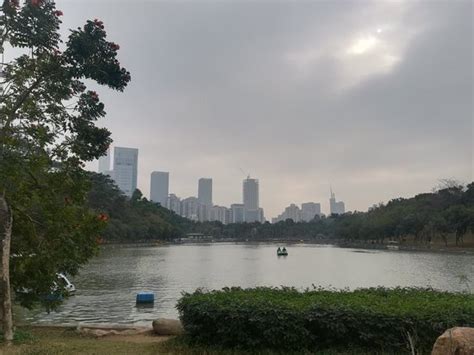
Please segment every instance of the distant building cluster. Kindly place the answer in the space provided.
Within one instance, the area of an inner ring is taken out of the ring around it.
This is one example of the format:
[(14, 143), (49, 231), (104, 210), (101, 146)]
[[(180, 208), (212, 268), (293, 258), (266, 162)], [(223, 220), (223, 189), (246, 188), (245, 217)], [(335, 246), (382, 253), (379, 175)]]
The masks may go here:
[[(292, 204), (286, 208), (278, 217), (272, 219), (272, 223), (276, 223), (290, 219), (296, 222), (308, 222), (318, 217), (322, 216), (320, 203), (311, 202), (307, 202), (302, 204), (300, 209), (296, 204)], [(330, 215), (337, 215), (345, 213), (345, 206), (343, 201), (337, 201), (331, 187), (329, 203), (330, 207)]]
[(285, 210), (277, 217), (272, 219), (272, 223), (275, 223), (289, 219), (293, 220), (295, 222), (302, 222), (300, 221), (308, 222), (312, 220), (316, 217), (321, 217), (321, 207), (320, 203), (311, 202), (307, 202), (302, 204), (300, 209), (297, 205), (293, 204), (285, 208)]
[[(265, 222), (264, 210), (259, 206), (259, 180), (248, 177), (243, 180), (243, 203), (232, 204), (230, 208), (213, 204), (212, 186), (213, 182), (211, 178), (200, 178), (198, 182), (198, 197), (179, 198), (176, 194), (169, 192), (169, 172), (155, 171), (150, 174), (150, 200), (173, 211), (179, 215), (195, 221), (218, 221), (224, 224), (248, 222)], [(110, 151), (104, 156), (99, 159), (99, 173), (110, 176), (115, 182), (118, 187), (126, 196), (131, 197), (137, 186), (138, 154), (138, 149), (133, 148), (115, 147), (112, 165)]]
[[(213, 204), (212, 196), (212, 184), (213, 182), (211, 178), (202, 178), (198, 180), (198, 197), (189, 197), (182, 199), (171, 192), (168, 196), (167, 202), (164, 206), (182, 216), (195, 221), (218, 221), (224, 224), (250, 222), (264, 222), (265, 220), (263, 209), (259, 207), (259, 184), (258, 180), (249, 177), (243, 180), (243, 203), (236, 203), (231, 205), (230, 208)], [(154, 181), (152, 180), (151, 190), (153, 190)]]

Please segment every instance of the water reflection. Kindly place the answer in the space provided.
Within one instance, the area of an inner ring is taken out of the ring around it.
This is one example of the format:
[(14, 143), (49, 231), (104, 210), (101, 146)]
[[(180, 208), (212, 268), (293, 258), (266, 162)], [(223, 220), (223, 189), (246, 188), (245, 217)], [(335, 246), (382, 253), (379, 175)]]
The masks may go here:
[[(251, 287), (256, 286), (291, 286), (302, 288), (317, 286), (343, 288), (371, 287), (381, 285), (389, 287), (402, 286), (432, 287), (443, 290), (460, 291), (467, 287), (459, 282), (459, 275), (472, 275), (474, 271), (474, 258), (470, 255), (460, 255), (345, 249), (328, 246), (297, 244), (289, 247), (289, 257), (277, 258), (275, 245), (261, 244), (208, 244), (204, 245), (177, 245), (157, 247), (108, 247), (103, 249), (99, 257), (92, 260), (73, 281), (78, 289), (77, 294), (66, 301), (58, 311), (48, 314), (39, 311), (28, 313), (27, 320), (41, 323), (70, 323), (85, 322), (92, 323), (105, 322), (146, 324), (158, 317), (176, 317), (175, 303), (183, 291), (192, 291), (199, 287), (217, 289), (227, 286)], [(137, 307), (135, 303), (136, 293), (149, 290), (155, 294), (155, 303), (153, 308)]]

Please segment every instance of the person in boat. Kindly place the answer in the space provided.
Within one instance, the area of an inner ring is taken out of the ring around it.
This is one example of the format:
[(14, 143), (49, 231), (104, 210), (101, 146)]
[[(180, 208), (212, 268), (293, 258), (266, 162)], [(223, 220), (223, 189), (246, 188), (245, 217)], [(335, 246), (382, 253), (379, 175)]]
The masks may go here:
[(281, 248), (279, 247), (278, 246), (277, 253), (280, 253), (281, 252)]
[(283, 247), (282, 252), (285, 253), (287, 252), (286, 247)]

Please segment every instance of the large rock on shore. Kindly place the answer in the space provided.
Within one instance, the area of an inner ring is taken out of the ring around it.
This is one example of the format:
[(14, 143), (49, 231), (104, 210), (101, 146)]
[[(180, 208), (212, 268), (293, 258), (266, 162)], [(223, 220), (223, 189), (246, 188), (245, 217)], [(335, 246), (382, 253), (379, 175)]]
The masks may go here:
[(178, 320), (161, 318), (156, 320), (152, 323), (155, 334), (164, 336), (169, 335), (180, 335), (184, 333), (184, 330), (182, 325), (180, 321)]
[(462, 327), (456, 327), (447, 330), (437, 339), (434, 345), (431, 355), (474, 355), (474, 328)]

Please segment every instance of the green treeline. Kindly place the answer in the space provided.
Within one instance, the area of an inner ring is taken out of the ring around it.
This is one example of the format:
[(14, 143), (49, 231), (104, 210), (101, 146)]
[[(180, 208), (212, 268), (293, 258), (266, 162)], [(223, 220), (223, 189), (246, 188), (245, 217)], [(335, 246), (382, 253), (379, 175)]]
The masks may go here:
[(225, 225), (219, 222), (193, 222), (149, 201), (137, 190), (131, 199), (124, 197), (108, 177), (99, 174), (91, 173), (92, 188), (89, 196), (90, 206), (96, 211), (106, 213), (110, 219), (103, 237), (108, 240), (125, 241), (170, 240), (184, 236), (188, 233), (202, 233), (217, 239), (222, 238), (231, 238), (245, 240), (288, 239), (333, 239), (353, 241), (382, 242), (389, 240), (403, 241), (408, 238), (418, 243), (430, 243), (435, 237), (448, 244), (448, 237), (453, 238), (457, 245), (462, 245), (466, 234), (474, 231), (474, 182), (465, 186), (452, 183), (431, 193), (423, 193), (411, 198), (396, 198), (385, 204), (380, 204), (372, 208), (367, 212), (350, 212), (343, 215), (318, 218), (318, 215), (310, 222), (300, 222), (296, 223), (291, 220), (282, 221), (275, 224), (265, 223), (242, 223)]
[(441, 238), (447, 244), (449, 236), (455, 236), (456, 244), (462, 244), (464, 236), (470, 231), (474, 231), (474, 182), (466, 186), (454, 184), (431, 193), (423, 193), (407, 199), (402, 198), (394, 199), (386, 204), (380, 204), (366, 212), (350, 212), (343, 215), (335, 215), (321, 218), (317, 217), (310, 222), (300, 222), (296, 223), (291, 220), (282, 221), (275, 224), (246, 223), (223, 225), (217, 222), (197, 223), (193, 225), (193, 231), (220, 237), (244, 239), (339, 239), (359, 241), (370, 241), (383, 242), (390, 239), (401, 241), (411, 237), (415, 242), (429, 243), (436, 237)]

